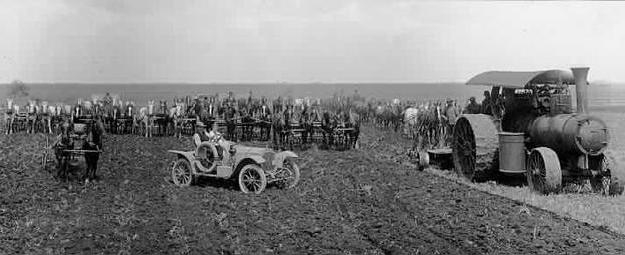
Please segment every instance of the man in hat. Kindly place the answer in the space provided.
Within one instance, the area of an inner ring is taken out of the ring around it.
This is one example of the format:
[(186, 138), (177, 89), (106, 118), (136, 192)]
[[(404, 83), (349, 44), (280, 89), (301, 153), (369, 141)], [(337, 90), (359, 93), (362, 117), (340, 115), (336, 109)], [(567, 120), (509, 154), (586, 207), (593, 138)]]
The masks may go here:
[(206, 126), (203, 122), (199, 121), (198, 121), (196, 125), (196, 131), (193, 137), (196, 147), (198, 147), (202, 142), (206, 141), (210, 141), (212, 139), (209, 137), (209, 133), (206, 130)]
[(481, 113), (489, 115), (492, 115), (492, 101), (490, 93), (488, 90), (485, 90), (483, 94), (484, 96), (484, 98), (482, 102), (482, 106)]
[[(218, 126), (215, 121), (212, 126), (212, 130), (209, 132), (206, 131), (206, 126), (203, 122), (199, 121), (196, 125), (197, 129), (194, 135), (194, 140), (196, 148), (200, 146), (204, 143), (208, 142), (213, 144), (217, 152), (218, 159), (223, 159), (223, 147), (220, 142), (221, 134), (217, 131)], [(205, 166), (210, 164), (208, 162), (202, 162)], [(200, 159), (203, 160), (208, 160), (206, 159)]]
[(444, 117), (446, 128), (446, 137), (445, 141), (449, 143), (452, 134), (455, 123), (459, 114), (458, 109), (454, 106), (454, 102), (451, 98), (447, 98), (446, 102), (447, 104), (445, 109), (443, 119)]
[(463, 113), (472, 114), (479, 114), (481, 111), (481, 105), (477, 103), (475, 97), (471, 97), (469, 100), (469, 104), (466, 106), (464, 111), (463, 112)]

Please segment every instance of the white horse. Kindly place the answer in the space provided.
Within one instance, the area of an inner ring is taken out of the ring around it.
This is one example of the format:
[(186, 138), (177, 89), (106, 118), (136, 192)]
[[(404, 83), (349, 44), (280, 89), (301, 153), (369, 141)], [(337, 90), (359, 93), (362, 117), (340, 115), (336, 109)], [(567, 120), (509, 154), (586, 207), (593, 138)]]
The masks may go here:
[(37, 118), (37, 112), (36, 101), (32, 100), (28, 100), (27, 111), (27, 124), (28, 128), (27, 129), (27, 133), (34, 133), (35, 131), (35, 126)]
[(169, 118), (172, 120), (171, 124), (173, 125), (174, 135), (177, 138), (181, 138), (181, 127), (182, 129), (181, 124), (180, 118), (183, 116), (181, 114), (182, 106), (176, 102), (174, 102), (174, 105), (169, 109), (168, 114)]
[(48, 110), (50, 109), (47, 101), (43, 101), (40, 108), (39, 106), (38, 109), (39, 121), (43, 124), (44, 130), (44, 132), (51, 133), (52, 133), (52, 112)]
[(404, 110), (404, 134), (408, 135), (411, 138), (415, 137), (417, 127), (418, 123), (418, 119), (419, 109), (416, 107), (410, 107)]
[(13, 99), (11, 98), (7, 98), (7, 109), (4, 114), (4, 121), (6, 130), (5, 132), (6, 134), (10, 134), (12, 132), (13, 112), (14, 111), (13, 106)]
[(139, 114), (135, 115), (135, 119), (134, 122), (137, 127), (138, 128), (135, 129), (144, 131), (145, 138), (146, 137), (150, 137), (151, 135), (151, 130), (149, 118), (148, 109), (147, 107), (141, 107), (139, 110)]

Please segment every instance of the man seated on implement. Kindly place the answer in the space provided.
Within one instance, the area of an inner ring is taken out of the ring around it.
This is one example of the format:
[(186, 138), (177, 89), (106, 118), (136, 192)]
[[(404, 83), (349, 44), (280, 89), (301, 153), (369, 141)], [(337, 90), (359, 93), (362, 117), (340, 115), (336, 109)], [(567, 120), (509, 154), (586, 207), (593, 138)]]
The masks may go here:
[[(213, 123), (211, 132), (206, 132), (206, 126), (203, 122), (199, 121), (196, 125), (197, 129), (193, 137), (197, 150), (202, 146), (208, 146), (207, 150), (210, 148), (210, 144), (214, 145), (217, 153), (216, 156), (212, 150), (211, 152), (216, 159), (223, 159), (223, 148), (219, 145), (218, 141), (221, 137), (221, 134), (217, 130), (217, 123)], [(209, 159), (204, 155), (196, 155), (201, 158), (199, 159), (205, 167), (211, 165), (213, 159)]]

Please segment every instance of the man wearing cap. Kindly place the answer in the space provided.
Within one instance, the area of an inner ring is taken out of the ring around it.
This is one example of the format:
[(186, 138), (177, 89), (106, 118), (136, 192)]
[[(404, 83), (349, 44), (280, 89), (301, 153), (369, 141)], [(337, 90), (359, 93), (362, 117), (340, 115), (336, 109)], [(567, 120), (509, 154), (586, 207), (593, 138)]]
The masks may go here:
[(209, 133), (206, 130), (206, 126), (203, 122), (199, 121), (196, 125), (196, 131), (193, 137), (196, 147), (198, 147), (201, 143), (206, 141), (210, 141), (212, 139), (209, 137)]
[[(223, 159), (223, 149), (218, 140), (221, 137), (219, 132), (217, 130), (217, 124), (213, 123), (212, 131), (208, 132), (205, 130), (206, 126), (203, 122), (199, 121), (196, 125), (197, 131), (194, 135), (194, 141), (197, 148), (208, 142), (213, 144), (217, 153), (218, 159)], [(209, 163), (207, 158), (200, 158), (201, 161), (204, 166), (210, 165), (210, 161)]]
[(444, 116), (446, 128), (446, 137), (445, 141), (448, 142), (451, 137), (455, 123), (459, 114), (458, 110), (457, 109), (454, 105), (453, 103), (454, 101), (448, 98), (446, 99), (447, 104), (444, 112)]
[(481, 113), (489, 115), (492, 115), (492, 101), (490, 93), (488, 90), (485, 90), (483, 94), (484, 96), (484, 98), (482, 102), (482, 106)]
[(479, 105), (476, 101), (475, 97), (471, 97), (469, 100), (469, 104), (466, 106), (464, 111), (463, 112), (463, 113), (472, 114), (479, 114), (481, 111), (481, 105)]

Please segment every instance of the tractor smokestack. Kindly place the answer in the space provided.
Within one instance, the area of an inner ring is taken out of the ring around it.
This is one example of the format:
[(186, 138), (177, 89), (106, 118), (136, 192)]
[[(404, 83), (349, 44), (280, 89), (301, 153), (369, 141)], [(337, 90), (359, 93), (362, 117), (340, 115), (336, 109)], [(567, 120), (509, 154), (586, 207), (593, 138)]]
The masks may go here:
[(587, 87), (588, 86), (587, 77), (588, 72), (589, 68), (587, 67), (581, 67), (577, 68), (571, 68), (574, 78), (576, 86), (576, 93), (577, 113), (587, 113), (588, 111)]

